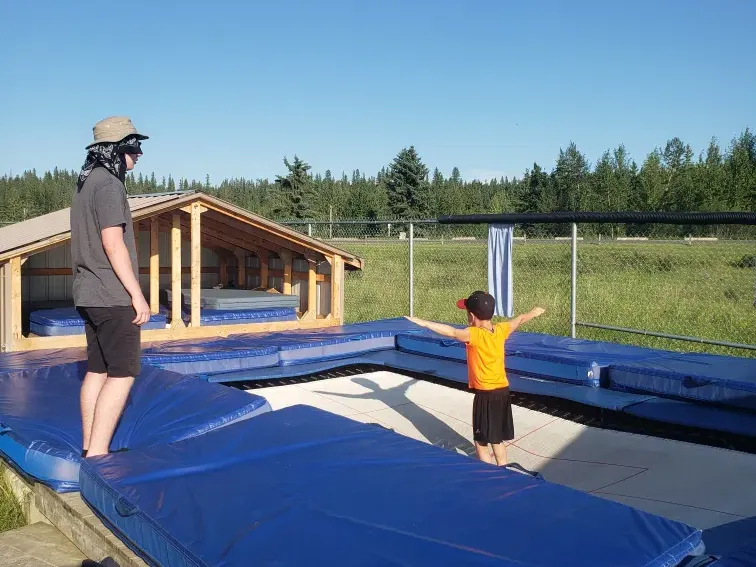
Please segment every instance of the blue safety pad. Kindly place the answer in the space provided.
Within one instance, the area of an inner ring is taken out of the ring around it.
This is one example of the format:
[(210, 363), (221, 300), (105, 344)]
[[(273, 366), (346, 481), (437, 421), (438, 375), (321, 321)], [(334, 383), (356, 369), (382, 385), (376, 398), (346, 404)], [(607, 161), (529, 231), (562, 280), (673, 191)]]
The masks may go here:
[(676, 353), (657, 351), (657, 356), (632, 362), (615, 363), (610, 366), (608, 374), (610, 388), (618, 390), (645, 392), (667, 397), (693, 400), (713, 403), (752, 410), (756, 410), (756, 359), (698, 353)]
[(491, 465), (384, 429), (306, 406), (292, 406), (179, 443), (87, 460), (81, 467), (81, 495), (121, 540), (152, 564), (176, 567), (255, 564), (280, 566), (433, 565), (507, 566), (608, 565), (620, 567), (671, 567), (695, 550), (701, 539), (701, 530), (531, 476)]
[(395, 336), (401, 333), (422, 333), (423, 329), (403, 317), (389, 320), (312, 329), (298, 329), (279, 332), (240, 334), (225, 338), (174, 341), (161, 343), (143, 349), (142, 354), (145, 363), (180, 372), (189, 372), (206, 376), (259, 368), (318, 363), (324, 361), (350, 357), (373, 351), (395, 349)]
[(181, 373), (205, 375), (220, 372), (225, 372), (279, 365), (278, 350), (275, 345), (263, 346), (255, 346), (254, 342), (241, 335), (231, 337), (191, 340), (179, 340), (162, 342), (143, 348), (141, 354), (142, 363)]
[[(421, 374), (468, 385), (467, 364), (403, 352), (388, 350), (363, 354), (359, 356), (304, 365), (254, 369), (207, 376), (208, 381), (223, 383), (270, 380), (293, 378), (344, 368), (362, 365), (382, 366), (387, 369)], [(653, 398), (653, 396), (621, 392), (564, 383), (551, 380), (509, 373), (508, 377), (511, 391), (569, 400), (596, 407), (618, 411), (624, 408)]]
[[(0, 373), (0, 450), (16, 468), (26, 475), (61, 492), (78, 490), (78, 472), (82, 447), (79, 393), (86, 370), (86, 361), (22, 371)], [(110, 449), (149, 447), (188, 438), (270, 410), (270, 406), (264, 398), (204, 381), (192, 376), (186, 376), (150, 367), (143, 367), (141, 375), (136, 379), (122, 417), (116, 430)]]
[(641, 403), (626, 407), (623, 411), (635, 416), (657, 421), (709, 430), (735, 434), (752, 436), (756, 435), (756, 414), (736, 409), (731, 409), (677, 400), (654, 397)]
[(750, 539), (743, 544), (740, 548), (733, 552), (723, 556), (710, 566), (713, 567), (756, 567), (756, 539)]
[[(563, 356), (558, 349), (551, 350), (541, 349), (531, 352), (521, 347), (516, 340), (518, 333), (514, 332), (505, 345), (505, 366), (507, 371), (534, 376), (541, 376), (560, 381), (599, 388), (602, 368), (593, 359), (571, 354)], [(400, 351), (462, 362), (466, 362), (466, 352), (465, 345), (459, 341), (441, 336), (435, 333), (419, 335), (409, 335), (401, 334), (396, 337), (396, 347)]]
[[(32, 311), (29, 316), (30, 326), (30, 332), (36, 335), (45, 336), (79, 335), (85, 333), (85, 323), (74, 306), (62, 308), (47, 309)], [(145, 330), (154, 329), (162, 329), (166, 327), (166, 317), (161, 313), (151, 315), (150, 320), (141, 327)]]
[(87, 355), (85, 346), (77, 348), (49, 349), (0, 353), (0, 373), (21, 370), (28, 370), (86, 360)]
[[(237, 325), (257, 323), (287, 321), (294, 321), (298, 320), (296, 308), (291, 307), (277, 307), (273, 308), (237, 309), (216, 309), (200, 308), (200, 325), (205, 326), (226, 325), (230, 324)], [(182, 320), (187, 324), (191, 319), (191, 312), (187, 309), (182, 309)], [(161, 307), (161, 313), (170, 321), (171, 313), (167, 307)]]

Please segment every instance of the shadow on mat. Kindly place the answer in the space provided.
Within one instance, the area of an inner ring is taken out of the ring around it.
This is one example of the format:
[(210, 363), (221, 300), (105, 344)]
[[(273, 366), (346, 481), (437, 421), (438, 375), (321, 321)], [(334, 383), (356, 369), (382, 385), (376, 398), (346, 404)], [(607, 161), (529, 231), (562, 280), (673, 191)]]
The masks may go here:
[[(408, 399), (406, 394), (408, 389), (415, 382), (408, 380), (400, 385), (384, 389), (376, 382), (370, 379), (357, 377), (350, 380), (354, 383), (370, 391), (362, 394), (352, 394), (316, 391), (315, 392), (323, 395), (354, 399), (375, 400), (380, 401), (410, 422), (422, 436), (435, 446), (464, 453), (469, 456), (474, 456), (475, 452), (471, 442), (429, 411)], [(398, 393), (406, 400), (396, 403)]]

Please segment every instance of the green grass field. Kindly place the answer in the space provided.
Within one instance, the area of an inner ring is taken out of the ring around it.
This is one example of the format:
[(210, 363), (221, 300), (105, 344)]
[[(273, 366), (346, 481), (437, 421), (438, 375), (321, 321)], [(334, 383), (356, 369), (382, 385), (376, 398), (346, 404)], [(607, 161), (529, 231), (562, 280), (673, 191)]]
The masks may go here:
[[(679, 242), (657, 243), (581, 243), (578, 247), (577, 321), (587, 322), (730, 342), (756, 344), (756, 309), (754, 305), (756, 278), (756, 247), (748, 243), (727, 242), (686, 244)], [(476, 289), (487, 289), (487, 251), (485, 241), (466, 243), (421, 242), (416, 242), (414, 254), (415, 314), (423, 318), (456, 323), (464, 323), (464, 315), (455, 308), (454, 301)], [(527, 330), (569, 336), (570, 304), (570, 242), (541, 242), (515, 242), (513, 256), (515, 310), (519, 314), (539, 304), (548, 310), (544, 316), (528, 325)], [(409, 310), (409, 251), (406, 242), (391, 242), (339, 245), (365, 259), (365, 271), (348, 274), (345, 286), (345, 311), (347, 322), (353, 322), (406, 315)], [(578, 327), (578, 337), (641, 345), (673, 350), (711, 352), (741, 356), (756, 356), (756, 352), (640, 335)]]

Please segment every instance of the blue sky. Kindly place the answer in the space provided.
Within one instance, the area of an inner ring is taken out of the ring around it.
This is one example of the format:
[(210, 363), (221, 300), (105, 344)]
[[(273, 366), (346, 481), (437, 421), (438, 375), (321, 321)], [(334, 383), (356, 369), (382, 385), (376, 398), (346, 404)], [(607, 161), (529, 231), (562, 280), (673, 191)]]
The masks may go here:
[(430, 170), (437, 166), (446, 176), (457, 165), (464, 178), (520, 175), (536, 161), (550, 171), (560, 150), (573, 141), (593, 164), (605, 150), (623, 143), (639, 165), (649, 151), (677, 135), (699, 153), (715, 135), (723, 148), (746, 127), (756, 128), (756, 3), (752, 0), (635, 0), (631, 2), (532, 0), (364, 0), (245, 2), (215, 1), (77, 2), (1, 0), (0, 48), (0, 173), (81, 168), (95, 121), (109, 115), (126, 114), (149, 136), (137, 171), (220, 182), (224, 177), (271, 178), (284, 171), (283, 157), (297, 154), (321, 173), (330, 168), (335, 176), (358, 168), (372, 176), (402, 148), (413, 144)]

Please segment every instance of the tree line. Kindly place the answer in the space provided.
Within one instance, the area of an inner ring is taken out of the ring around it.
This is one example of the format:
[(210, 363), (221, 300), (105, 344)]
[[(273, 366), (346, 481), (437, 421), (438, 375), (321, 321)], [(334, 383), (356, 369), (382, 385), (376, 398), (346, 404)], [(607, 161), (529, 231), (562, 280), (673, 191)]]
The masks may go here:
[[(370, 177), (358, 170), (336, 177), (330, 172), (312, 174), (310, 165), (296, 154), (292, 160), (285, 158), (281, 173), (274, 180), (235, 178), (212, 184), (208, 176), (204, 181), (168, 178), (131, 172), (126, 181), (129, 194), (139, 194), (183, 190), (203, 191), (274, 220), (403, 219), (427, 219), (441, 215), (510, 212), (595, 211), (662, 211), (687, 212), (756, 211), (756, 136), (748, 127), (724, 148), (713, 138), (706, 149), (696, 155), (691, 147), (676, 137), (650, 152), (639, 166), (622, 145), (607, 151), (593, 165), (573, 142), (561, 150), (551, 171), (536, 163), (520, 177), (464, 181), (455, 166), (447, 176), (437, 168), (431, 172), (413, 146), (400, 150), (392, 162)], [(40, 175), (34, 170), (18, 175), (0, 177), (0, 222), (14, 222), (69, 206), (78, 171), (55, 170)], [(742, 227), (605, 227), (593, 225), (580, 230), (619, 235), (652, 231), (658, 234), (710, 234), (715, 231), (745, 234), (751, 231)], [(530, 233), (566, 234), (570, 227), (543, 225), (525, 228)]]

